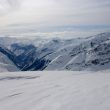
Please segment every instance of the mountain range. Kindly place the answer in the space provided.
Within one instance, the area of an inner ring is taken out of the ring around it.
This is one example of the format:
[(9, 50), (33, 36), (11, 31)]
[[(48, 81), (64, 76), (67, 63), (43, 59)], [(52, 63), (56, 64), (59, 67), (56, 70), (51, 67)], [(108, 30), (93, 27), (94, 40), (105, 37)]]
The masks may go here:
[(96, 71), (108, 69), (110, 68), (110, 32), (105, 32), (107, 33), (103, 33), (96, 35), (84, 38), (77, 38), (65, 39), (55, 38), (49, 39), (33, 38), (32, 40), (23, 38), (22, 38), (0, 37), (0, 71), (30, 71), (49, 70), (63, 70), (76, 71), (89, 70)]

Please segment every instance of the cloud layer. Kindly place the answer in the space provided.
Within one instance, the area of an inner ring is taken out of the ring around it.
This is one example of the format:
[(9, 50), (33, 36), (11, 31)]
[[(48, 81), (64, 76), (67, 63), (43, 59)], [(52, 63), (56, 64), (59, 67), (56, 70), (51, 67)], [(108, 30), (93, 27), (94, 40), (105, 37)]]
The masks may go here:
[(71, 25), (69, 26), (78, 25), (110, 25), (110, 0), (0, 0), (0, 28), (1, 30), (6, 29), (20, 28), (27, 29), (34, 29), (32, 28), (36, 27), (36, 29), (41, 29), (41, 30), (47, 27), (62, 26)]

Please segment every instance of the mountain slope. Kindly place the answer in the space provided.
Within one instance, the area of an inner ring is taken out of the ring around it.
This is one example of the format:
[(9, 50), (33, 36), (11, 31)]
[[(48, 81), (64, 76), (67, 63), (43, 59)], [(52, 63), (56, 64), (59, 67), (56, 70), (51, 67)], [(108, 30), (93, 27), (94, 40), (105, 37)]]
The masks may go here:
[(87, 69), (96, 71), (95, 70), (105, 69), (109, 69), (110, 65), (110, 33), (103, 33), (98, 35), (85, 39), (86, 40), (79, 44), (75, 46), (71, 45), (63, 48), (47, 57), (47, 59), (48, 59), (52, 60), (50, 62), (46, 68), (46, 70), (77, 70), (83, 70)]
[(14, 63), (10, 60), (9, 59), (7, 56), (0, 52), (0, 72), (5, 72), (10, 71), (11, 72), (20, 70), (13, 64)]
[[(110, 65), (110, 34), (109, 32), (107, 33), (103, 33), (93, 36), (85, 38), (65, 39), (60, 39), (56, 38), (52, 39), (37, 39), (27, 40), (23, 39), (20, 43), (20, 39), (15, 39), (11, 38), (3, 44), (4, 43), (1, 43), (0, 48), (0, 52), (1, 52), (7, 56), (20, 70), (25, 71), (32, 70), (30, 71), (43, 70), (70, 70), (75, 71), (88, 70), (99, 71), (97, 70), (109, 69)], [(2, 38), (3, 40), (4, 42), (6, 38)]]

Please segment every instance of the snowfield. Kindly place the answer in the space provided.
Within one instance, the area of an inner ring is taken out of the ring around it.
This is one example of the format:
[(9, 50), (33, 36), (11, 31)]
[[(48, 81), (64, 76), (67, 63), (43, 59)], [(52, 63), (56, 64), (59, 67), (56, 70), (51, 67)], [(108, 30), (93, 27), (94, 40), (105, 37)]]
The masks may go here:
[(65, 72), (61, 71), (57, 72), (53, 71), (48, 72), (44, 71), (45, 72), (26, 72), (6, 73), (0, 73), (0, 110), (110, 110), (110, 76), (109, 71), (107, 72), (90, 72), (92, 73), (84, 72)]

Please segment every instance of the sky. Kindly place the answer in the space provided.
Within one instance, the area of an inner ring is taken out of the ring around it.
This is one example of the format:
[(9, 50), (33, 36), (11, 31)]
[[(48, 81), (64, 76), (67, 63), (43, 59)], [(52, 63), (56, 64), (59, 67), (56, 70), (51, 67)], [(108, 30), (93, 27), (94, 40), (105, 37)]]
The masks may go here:
[(33, 34), (34, 36), (35, 32), (38, 36), (68, 36), (66, 35), (72, 36), (76, 36), (93, 34), (106, 31), (110, 31), (110, 0), (0, 0), (0, 34), (4, 35), (8, 34), (13, 35), (20, 36), (28, 34)]

